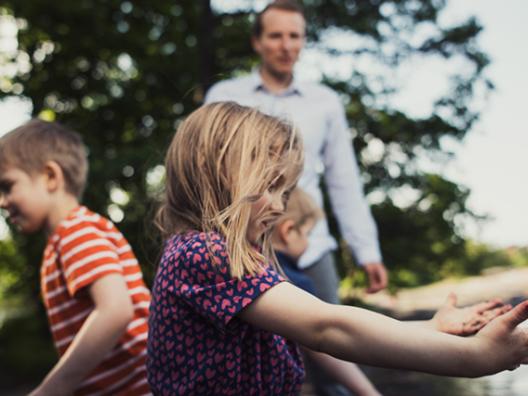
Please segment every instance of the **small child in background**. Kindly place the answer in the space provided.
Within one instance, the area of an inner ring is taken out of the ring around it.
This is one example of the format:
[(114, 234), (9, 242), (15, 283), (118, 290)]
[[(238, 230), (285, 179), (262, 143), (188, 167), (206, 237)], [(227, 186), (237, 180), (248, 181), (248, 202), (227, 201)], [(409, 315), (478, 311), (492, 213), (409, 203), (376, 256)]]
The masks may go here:
[[(285, 212), (276, 222), (272, 234), (272, 244), (279, 263), (285, 274), (294, 285), (314, 294), (315, 288), (310, 278), (297, 268), (297, 262), (308, 247), (309, 234), (316, 223), (324, 214), (307, 193), (297, 187), (291, 192)], [(456, 308), (456, 296), (451, 294), (445, 304), (441, 307), (432, 320), (410, 322), (423, 326), (428, 326), (439, 331), (462, 336), (474, 334), (496, 317), (510, 310), (511, 306), (502, 304), (500, 300), (494, 300), (464, 308)], [(310, 371), (311, 375), (318, 375), (319, 369), (323, 369), (336, 381), (358, 396), (375, 396), (380, 394), (375, 387), (357, 366), (353, 363), (338, 359), (326, 354), (316, 352), (306, 348), (302, 348), (303, 353), (309, 355), (314, 365)]]
[[(284, 213), (275, 223), (272, 234), (272, 243), (278, 262), (288, 279), (296, 286), (310, 293), (315, 295), (315, 287), (311, 279), (300, 271), (297, 266), (297, 262), (308, 247), (310, 233), (318, 220), (324, 215), (322, 210), (318, 207), (308, 194), (299, 188), (295, 188), (291, 193)], [(309, 361), (315, 366), (307, 373), (317, 376), (319, 368), (323, 370), (337, 382), (357, 396), (377, 396), (381, 394), (359, 368), (356, 364), (335, 358), (327, 354), (317, 352), (310, 349), (301, 347), (303, 353), (310, 356)]]
[[(309, 235), (316, 223), (324, 214), (310, 196), (297, 186), (290, 194), (284, 214), (276, 222), (271, 237), (272, 244), (278, 261), (285, 274), (294, 285), (314, 295), (315, 289), (311, 279), (298, 269), (297, 263), (308, 247)], [(511, 305), (503, 305), (500, 300), (494, 300), (464, 308), (456, 308), (456, 296), (451, 294), (445, 304), (437, 313), (432, 321), (415, 321), (414, 323), (448, 333), (463, 336), (474, 334), (493, 319), (505, 313), (511, 309)], [(338, 359), (326, 354), (313, 351), (307, 348), (301, 348), (303, 353), (310, 356), (310, 361), (315, 367), (310, 371), (311, 375), (317, 375), (320, 368), (326, 371), (336, 381), (346, 387), (349, 391), (358, 396), (375, 396), (380, 394), (372, 383), (354, 363)]]
[(315, 203), (308, 194), (298, 187), (291, 192), (286, 206), (286, 210), (276, 222), (274, 226), (271, 238), (273, 248), (279, 264), (289, 280), (297, 286), (315, 295), (315, 288), (310, 278), (299, 271), (297, 264), (299, 259), (306, 250), (309, 242), (308, 237), (313, 228), (318, 220), (324, 216), (323, 212)]
[(166, 174), (166, 192), (155, 222), (166, 239), (154, 283), (149, 324), (147, 369), (149, 383), (155, 394), (186, 395), (297, 395), (305, 374), (297, 345), (344, 360), (373, 365), (416, 370), (450, 376), (481, 376), (516, 367), (528, 360), (528, 330), (516, 327), (528, 317), (528, 302), (524, 302), (491, 322), (474, 337), (464, 338), (436, 331), (432, 325), (418, 326), (355, 307), (328, 304), (286, 281), (273, 257), (271, 229), (280, 216), (302, 170), (303, 148), (299, 137), (291, 126), (255, 110), (228, 101), (203, 106), (192, 113), (180, 125), (168, 149), (165, 162)]
[(55, 345), (60, 357), (57, 363), (31, 395), (128, 395), (149, 395), (150, 391), (146, 378), (146, 344), (150, 293), (143, 281), (141, 270), (128, 242), (110, 221), (79, 204), (85, 186), (88, 169), (86, 149), (78, 134), (57, 123), (34, 119), (0, 138), (0, 206), (7, 214), (7, 220), (23, 233), (45, 232), (48, 238), (41, 266), (41, 291)]

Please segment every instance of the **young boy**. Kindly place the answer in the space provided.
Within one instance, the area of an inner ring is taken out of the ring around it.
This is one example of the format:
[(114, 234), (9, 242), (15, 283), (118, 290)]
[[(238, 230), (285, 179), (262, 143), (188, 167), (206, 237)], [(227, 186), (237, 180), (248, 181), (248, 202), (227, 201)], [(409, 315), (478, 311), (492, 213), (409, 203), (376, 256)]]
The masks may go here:
[[(308, 245), (308, 236), (317, 221), (323, 214), (322, 210), (314, 203), (310, 196), (297, 187), (291, 192), (286, 211), (275, 224), (272, 236), (272, 243), (278, 260), (285, 274), (291, 282), (313, 294), (314, 286), (310, 278), (297, 269), (296, 264)], [(512, 309), (510, 305), (503, 305), (498, 299), (464, 308), (456, 308), (456, 296), (451, 293), (445, 305), (441, 307), (432, 319), (428, 321), (415, 321), (417, 325), (431, 327), (439, 331), (463, 336), (473, 334), (494, 318)], [(310, 360), (318, 367), (312, 367), (309, 373), (317, 376), (319, 367), (329, 374), (336, 381), (355, 394), (361, 396), (375, 396), (380, 394), (359, 368), (353, 363), (337, 359), (329, 355), (303, 348), (303, 353), (310, 356)]]
[[(272, 242), (278, 261), (286, 275), (292, 283), (310, 293), (315, 294), (314, 285), (310, 278), (297, 269), (296, 264), (308, 246), (308, 235), (318, 220), (323, 216), (323, 212), (303, 190), (296, 188), (291, 192), (286, 211), (275, 224), (272, 236)], [(333, 379), (358, 396), (376, 396), (381, 395), (374, 386), (357, 366), (353, 363), (337, 359), (329, 355), (303, 348), (303, 354), (310, 355), (308, 361), (319, 367), (315, 367), (309, 370), (310, 375), (317, 375), (317, 368), (321, 368), (330, 375)]]
[(5, 210), (9, 221), (23, 233), (44, 232), (49, 236), (41, 267), (41, 291), (55, 345), (60, 357), (58, 362), (31, 395), (101, 394), (110, 395), (150, 395), (145, 372), (147, 323), (150, 294), (144, 283), (139, 265), (127, 241), (111, 222), (79, 204), (86, 182), (88, 167), (86, 150), (79, 135), (59, 124), (34, 119), (0, 138), (0, 207)]

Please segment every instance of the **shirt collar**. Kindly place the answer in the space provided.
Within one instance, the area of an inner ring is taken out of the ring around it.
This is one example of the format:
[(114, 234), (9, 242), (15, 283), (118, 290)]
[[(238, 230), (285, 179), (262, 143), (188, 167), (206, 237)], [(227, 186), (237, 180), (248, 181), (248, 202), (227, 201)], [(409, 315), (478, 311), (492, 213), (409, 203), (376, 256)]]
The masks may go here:
[[(264, 85), (258, 68), (254, 68), (250, 76), (251, 80), (251, 88), (253, 92), (259, 91), (268, 92)], [(280, 94), (275, 96), (285, 96), (298, 95), (302, 95), (302, 90), (299, 83), (294, 75), (292, 81), (286, 90)]]

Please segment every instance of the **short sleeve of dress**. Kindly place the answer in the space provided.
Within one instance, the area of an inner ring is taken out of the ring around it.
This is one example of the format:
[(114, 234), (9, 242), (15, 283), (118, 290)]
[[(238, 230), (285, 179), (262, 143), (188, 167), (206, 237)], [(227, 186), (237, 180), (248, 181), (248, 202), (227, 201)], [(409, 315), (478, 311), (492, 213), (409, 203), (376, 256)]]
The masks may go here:
[(197, 313), (213, 323), (218, 328), (224, 331), (228, 324), (240, 311), (273, 286), (285, 280), (270, 266), (264, 267), (258, 275), (246, 276), (241, 279), (233, 278), (230, 274), (225, 242), (218, 234), (195, 233), (192, 238), (187, 239), (185, 248), (181, 252), (178, 265), (179, 273), (176, 277), (179, 281), (176, 285), (176, 294), (186, 302)]

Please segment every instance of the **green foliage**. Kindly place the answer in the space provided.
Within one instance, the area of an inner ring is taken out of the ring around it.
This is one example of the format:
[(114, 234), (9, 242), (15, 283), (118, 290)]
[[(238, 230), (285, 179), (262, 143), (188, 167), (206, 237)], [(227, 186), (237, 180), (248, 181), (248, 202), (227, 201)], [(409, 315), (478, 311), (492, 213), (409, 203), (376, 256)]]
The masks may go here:
[(528, 248), (510, 248), (498, 250), (485, 245), (468, 242), (467, 245), (467, 253), (468, 259), (464, 269), (463, 274), (474, 275), (479, 274), (483, 271), (497, 267), (524, 267), (528, 266)]
[[(37, 257), (30, 255), (38, 250), (31, 247), (42, 246), (39, 238), (26, 238), (18, 236), (16, 242), (10, 239), (0, 240), (0, 311), (4, 308), (20, 305), (29, 299), (38, 298), (39, 293), (38, 272), (40, 261), (40, 251)], [(22, 255), (21, 252), (26, 252), (26, 255)]]
[(0, 263), (3, 263), (0, 267), (0, 306), (4, 306), (9, 303), (8, 299), (18, 294), (15, 290), (16, 286), (20, 282), (21, 274), (25, 268), (22, 256), (18, 255), (16, 249), (11, 240), (0, 240)]
[(0, 328), (0, 393), (5, 394), (3, 391), (14, 387), (34, 385), (36, 380), (43, 378), (57, 358), (56, 352), (50, 342), (51, 336), (47, 327), (47, 321), (42, 311), (27, 308), (20, 310)]
[[(456, 216), (466, 212), (465, 203), (468, 191), (435, 175), (427, 175), (421, 181), (421, 185), (416, 187), (420, 191), (420, 195), (413, 204), (406, 208), (399, 208), (388, 200), (382, 204), (376, 205), (373, 209), (379, 221), (380, 238), (385, 259), (396, 273), (402, 275), (394, 277), (393, 282), (403, 282), (396, 286), (423, 284), (438, 280), (443, 263), (451, 257), (464, 257), (464, 240), (454, 232)], [(414, 275), (409, 277), (409, 272)]]
[[(91, 173), (85, 201), (94, 210), (106, 213), (111, 209), (125, 214), (118, 226), (130, 241), (148, 273), (152, 273), (159, 248), (151, 226), (152, 202), (147, 181), (148, 172), (158, 164), (179, 120), (200, 104), (204, 92), (212, 82), (250, 68), (257, 61), (249, 45), (250, 7), (234, 10), (212, 9), (208, 1), (181, 1), (176, 4), (164, 1), (136, 2), (109, 0), (84, 0), (74, 3), (46, 3), (42, 1), (8, 0), (3, 2), (4, 12), (12, 13), (20, 22), (18, 54), (12, 56), (30, 65), (11, 78), (11, 89), (4, 89), (4, 96), (14, 95), (14, 87), (22, 87), (21, 95), (32, 99), (34, 114), (53, 118), (71, 125), (82, 133), (90, 149)], [(462, 138), (476, 117), (468, 105), (488, 60), (473, 41), (482, 28), (474, 18), (457, 26), (441, 27), (436, 20), (445, 5), (443, 1), (305, 1), (310, 46), (341, 56), (346, 50), (329, 47), (323, 37), (330, 28), (363, 38), (362, 44), (348, 51), (357, 56), (369, 56), (386, 65), (395, 66), (411, 56), (463, 57), (474, 72), (466, 76), (454, 76), (454, 89), (444, 97), (439, 98), (430, 117), (418, 119), (386, 106), (377, 105), (379, 98), (391, 94), (395, 88), (380, 75), (381, 89), (374, 89), (371, 76), (354, 71), (350, 78), (340, 82), (326, 77), (326, 82), (343, 95), (350, 123), (356, 132), (355, 147), (361, 160), (367, 152), (369, 143), (375, 140), (383, 144), (383, 156), (375, 161), (362, 160), (360, 164), (366, 179), (365, 192), (382, 191), (388, 198), (373, 209), (379, 223), (387, 264), (393, 268), (421, 269), (424, 262), (429, 262), (419, 281), (430, 280), (438, 259), (431, 260), (432, 250), (421, 246), (408, 246), (418, 236), (426, 236), (427, 244), (438, 243), (445, 245), (441, 255), (453, 254), (460, 243), (453, 222), (445, 218), (451, 211), (464, 212), (464, 194), (437, 195), (442, 202), (434, 207), (434, 223), (427, 211), (419, 210), (417, 201), (405, 210), (395, 206), (390, 197), (390, 191), (407, 186), (422, 192), (431, 187), (431, 177), (418, 172), (416, 160), (419, 153), (442, 155), (440, 139), (446, 136)], [(417, 30), (427, 24), (431, 33), (417, 43), (412, 37)], [(128, 198), (125, 202), (112, 202), (111, 191), (121, 189)], [(411, 257), (402, 257), (400, 252), (412, 252)]]
[[(4, 1), (4, 12), (13, 14), (20, 22), (18, 53), (13, 58), (25, 60), (30, 65), (11, 78), (11, 89), (4, 88), (4, 96), (14, 95), (15, 87), (23, 87), (21, 94), (32, 99), (35, 114), (54, 118), (71, 125), (82, 133), (90, 149), (91, 173), (85, 201), (94, 210), (106, 213), (110, 206), (125, 214), (118, 226), (132, 244), (147, 273), (152, 274), (159, 248), (150, 224), (153, 210), (147, 179), (148, 172), (161, 162), (163, 153), (179, 120), (200, 104), (204, 92), (211, 83), (252, 67), (257, 62), (249, 44), (251, 6), (246, 2), (237, 10), (212, 9), (208, 1), (182, 1), (177, 4), (156, 0), (147, 3), (109, 0), (85, 0), (75, 3), (45, 3), (41, 1)], [(366, 74), (356, 70), (342, 82), (326, 76), (324, 81), (342, 94), (350, 123), (356, 135), (354, 144), (366, 182), (365, 192), (382, 192), (386, 198), (373, 208), (379, 227), (385, 260), (392, 271), (419, 283), (437, 279), (442, 263), (450, 256), (461, 254), (463, 240), (457, 233), (455, 218), (468, 212), (465, 206), (466, 190), (437, 176), (420, 173), (417, 161), (419, 155), (431, 155), (436, 161), (449, 159), (439, 143), (443, 137), (462, 138), (478, 116), (470, 105), (475, 87), (483, 83), (492, 86), (481, 74), (490, 61), (474, 42), (482, 28), (474, 18), (453, 26), (440, 26), (436, 19), (445, 6), (445, 1), (305, 1), (310, 46), (336, 57), (348, 53), (358, 57), (367, 56), (382, 64), (393, 67), (414, 56), (435, 56), (464, 59), (472, 73), (452, 76), (453, 89), (437, 100), (429, 117), (416, 118), (381, 103), (380, 99), (391, 95), (396, 88), (383, 76)], [(361, 44), (349, 49), (337, 49), (328, 45), (324, 35), (331, 29), (361, 38)], [(420, 196), (405, 207), (395, 203), (391, 196), (400, 188), (410, 188)], [(374, 141), (382, 144), (383, 152), (379, 159), (368, 161), (368, 146)], [(112, 202), (111, 191), (123, 190), (128, 199), (120, 203)], [(431, 32), (417, 40), (414, 34), (425, 26)], [(37, 258), (36, 248), (28, 247), (29, 254)]]

